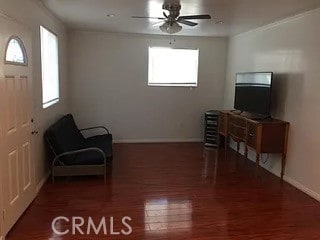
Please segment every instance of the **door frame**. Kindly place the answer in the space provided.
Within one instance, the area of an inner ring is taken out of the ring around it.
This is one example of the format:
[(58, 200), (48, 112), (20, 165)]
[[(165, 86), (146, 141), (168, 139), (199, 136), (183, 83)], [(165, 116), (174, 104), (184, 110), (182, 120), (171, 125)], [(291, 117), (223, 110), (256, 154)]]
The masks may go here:
[[(0, 187), (0, 211), (1, 215), (0, 216), (0, 240), (4, 240), (4, 228), (3, 213), (4, 209), (3, 206), (3, 202), (2, 198), (3, 194), (2, 187), (2, 182), (1, 180)], [(0, 172), (0, 179), (2, 179), (1, 170)]]
[[(4, 240), (5, 239), (4, 234), (4, 220), (3, 216), (4, 212), (3, 193), (3, 189), (2, 172), (3, 170), (0, 166), (0, 240)], [(0, 156), (2, 159), (3, 145), (4, 144), (3, 141), (4, 141), (3, 136), (3, 126), (2, 119), (0, 116)], [(1, 57), (0, 60), (2, 60), (0, 63), (0, 68), (4, 69), (4, 62)], [(2, 84), (0, 84), (0, 94), (2, 95), (3, 93)], [(0, 51), (0, 54), (4, 56), (5, 55), (5, 51), (4, 49)], [(1, 73), (0, 74), (0, 78), (2, 78), (3, 77)], [(0, 107), (2, 107), (2, 105), (0, 102)], [(1, 20), (5, 21), (3, 18)], [(1, 41), (0, 41), (1, 44), (3, 42)]]
[[(0, 182), (0, 240), (5, 240), (4, 233), (4, 220), (3, 216), (4, 212), (3, 197), (3, 185), (2, 187), (3, 182), (1, 180)], [(2, 125), (1, 118), (0, 120), (0, 151), (2, 151), (3, 137)], [(2, 178), (2, 169), (0, 169), (0, 181)], [(0, 89), (0, 94), (2, 90), (3, 89)], [(0, 157), (2, 157), (1, 155), (0, 153)]]

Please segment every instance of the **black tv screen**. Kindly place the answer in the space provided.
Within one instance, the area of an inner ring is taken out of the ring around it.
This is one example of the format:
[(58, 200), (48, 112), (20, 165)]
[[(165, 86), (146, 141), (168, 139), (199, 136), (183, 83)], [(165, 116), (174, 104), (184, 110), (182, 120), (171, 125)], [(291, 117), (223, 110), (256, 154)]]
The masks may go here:
[(272, 83), (273, 73), (271, 72), (263, 72), (259, 73), (238, 73), (236, 77), (236, 85), (235, 98), (234, 109), (238, 110), (252, 113), (269, 116), (270, 112), (271, 96)]

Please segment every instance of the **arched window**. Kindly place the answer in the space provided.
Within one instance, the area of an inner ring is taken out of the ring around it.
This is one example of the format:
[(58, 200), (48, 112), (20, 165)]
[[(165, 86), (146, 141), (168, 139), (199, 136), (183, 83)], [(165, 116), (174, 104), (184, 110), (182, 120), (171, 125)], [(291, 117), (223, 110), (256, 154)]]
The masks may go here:
[(9, 39), (6, 50), (5, 63), (10, 64), (27, 65), (27, 60), (26, 51), (23, 43), (21, 39), (16, 36), (13, 36), (9, 38)]

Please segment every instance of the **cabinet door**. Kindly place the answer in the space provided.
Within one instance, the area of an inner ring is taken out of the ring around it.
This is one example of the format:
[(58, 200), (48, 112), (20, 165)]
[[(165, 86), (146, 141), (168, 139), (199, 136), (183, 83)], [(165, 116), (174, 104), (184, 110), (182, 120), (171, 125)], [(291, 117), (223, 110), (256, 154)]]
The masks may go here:
[(261, 152), (264, 153), (283, 153), (285, 150), (287, 135), (287, 125), (283, 123), (280, 123), (276, 124), (263, 124), (261, 146)]

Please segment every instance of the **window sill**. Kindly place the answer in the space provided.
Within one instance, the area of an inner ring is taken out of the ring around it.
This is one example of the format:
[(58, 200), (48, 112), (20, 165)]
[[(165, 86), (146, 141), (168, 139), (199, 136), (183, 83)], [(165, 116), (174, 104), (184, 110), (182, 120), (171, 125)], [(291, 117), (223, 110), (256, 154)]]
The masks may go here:
[(197, 84), (161, 84), (153, 83), (149, 83), (148, 86), (153, 87), (181, 87), (192, 88), (196, 88), (197, 86)]
[(56, 99), (49, 102), (45, 103), (43, 103), (43, 109), (46, 109), (54, 105), (59, 102), (59, 99)]

